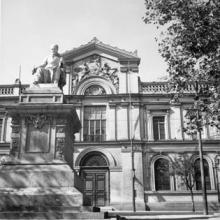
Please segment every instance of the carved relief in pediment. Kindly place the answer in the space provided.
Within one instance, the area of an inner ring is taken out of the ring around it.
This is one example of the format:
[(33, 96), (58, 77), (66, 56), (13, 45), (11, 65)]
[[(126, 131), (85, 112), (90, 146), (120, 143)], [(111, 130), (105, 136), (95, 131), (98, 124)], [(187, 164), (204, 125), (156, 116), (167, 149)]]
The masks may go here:
[(119, 82), (118, 72), (118, 68), (116, 64), (114, 62), (110, 61), (109, 60), (98, 55), (93, 55), (76, 63), (73, 65), (72, 78), (72, 88), (74, 88), (83, 80), (89, 77), (94, 76), (99, 76), (103, 77), (112, 82), (112, 83), (115, 87), (117, 91), (118, 90)]

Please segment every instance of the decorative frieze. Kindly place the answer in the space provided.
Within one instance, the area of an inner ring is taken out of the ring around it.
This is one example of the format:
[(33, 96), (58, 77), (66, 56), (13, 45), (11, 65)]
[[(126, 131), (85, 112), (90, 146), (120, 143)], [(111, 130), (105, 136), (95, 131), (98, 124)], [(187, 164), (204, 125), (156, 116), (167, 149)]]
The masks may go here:
[(19, 149), (20, 145), (20, 135), (21, 123), (20, 116), (17, 114), (12, 116), (11, 124), (12, 130), (11, 138), (10, 155), (11, 155), (15, 157), (18, 156)]
[(64, 160), (64, 152), (65, 142), (65, 138), (56, 138), (56, 159)]
[(32, 124), (34, 128), (39, 129), (43, 128), (45, 124), (51, 124), (52, 117), (44, 114), (30, 114), (32, 115), (27, 115), (25, 118), (25, 122), (28, 124)]
[(58, 133), (64, 133), (65, 131), (65, 127), (63, 126), (57, 126), (56, 131)]
[[(94, 55), (80, 61), (73, 66), (72, 83), (72, 88), (74, 88), (83, 80), (89, 77), (94, 76), (99, 76), (103, 77), (112, 82), (112, 83), (115, 87), (117, 91), (119, 86), (118, 68), (114, 67), (112, 67), (106, 60), (106, 62), (102, 60), (101, 56), (95, 55)], [(86, 92), (89, 94), (90, 90)], [(95, 88), (91, 88), (89, 89), (93, 89)]]
[(12, 127), (12, 133), (16, 134), (20, 133), (20, 126), (19, 125), (15, 125), (13, 126)]
[(56, 124), (59, 125), (65, 125), (67, 122), (68, 121), (64, 118), (57, 118), (56, 120)]
[(17, 155), (19, 151), (20, 138), (17, 137), (13, 137), (11, 140), (11, 144), (10, 155), (14, 156), (18, 156)]
[(20, 125), (20, 119), (19, 115), (14, 115), (12, 118), (11, 122), (13, 127), (15, 125)]

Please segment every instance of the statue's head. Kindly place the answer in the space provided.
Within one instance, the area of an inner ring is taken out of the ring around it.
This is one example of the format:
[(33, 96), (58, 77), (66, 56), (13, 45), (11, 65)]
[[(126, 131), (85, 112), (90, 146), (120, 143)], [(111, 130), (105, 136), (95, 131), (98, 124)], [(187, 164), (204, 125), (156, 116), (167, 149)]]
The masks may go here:
[(58, 52), (58, 50), (59, 48), (57, 44), (53, 44), (52, 46), (51, 44), (51, 50), (52, 54), (57, 54)]

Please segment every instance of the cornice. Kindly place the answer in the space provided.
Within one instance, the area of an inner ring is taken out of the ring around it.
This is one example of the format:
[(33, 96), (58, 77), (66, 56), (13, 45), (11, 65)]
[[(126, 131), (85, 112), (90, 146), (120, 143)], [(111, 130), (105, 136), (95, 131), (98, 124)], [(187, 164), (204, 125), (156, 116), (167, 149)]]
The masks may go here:
[(72, 57), (76, 57), (89, 52), (93, 50), (99, 50), (105, 53), (115, 56), (120, 60), (130, 60), (138, 63), (139, 65), (140, 61), (140, 59), (137, 55), (135, 50), (135, 52), (131, 52), (106, 44), (105, 44), (97, 39), (98, 38), (93, 38), (91, 41), (86, 44), (79, 46), (79, 47), (68, 50), (62, 53), (62, 55), (67, 61)]

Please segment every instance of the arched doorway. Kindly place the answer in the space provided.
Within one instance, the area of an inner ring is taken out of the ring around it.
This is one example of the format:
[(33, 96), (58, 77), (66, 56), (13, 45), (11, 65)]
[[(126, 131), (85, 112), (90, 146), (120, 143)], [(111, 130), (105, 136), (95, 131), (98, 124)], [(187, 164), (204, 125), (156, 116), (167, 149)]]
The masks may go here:
[(84, 184), (83, 191), (83, 202), (84, 206), (104, 206), (109, 205), (109, 165), (108, 161), (104, 155), (102, 153), (98, 152), (91, 152), (89, 153), (83, 157), (80, 163), (80, 175), (83, 180)]

